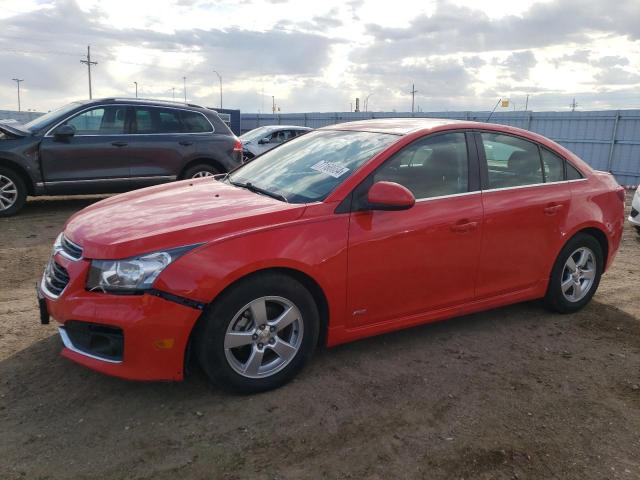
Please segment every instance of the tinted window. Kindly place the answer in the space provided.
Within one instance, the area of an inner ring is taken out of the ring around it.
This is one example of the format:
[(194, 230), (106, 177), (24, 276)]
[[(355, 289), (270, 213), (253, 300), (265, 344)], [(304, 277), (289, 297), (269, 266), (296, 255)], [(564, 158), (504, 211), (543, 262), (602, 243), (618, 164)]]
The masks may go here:
[(158, 131), (161, 133), (179, 133), (183, 131), (183, 128), (180, 119), (179, 111), (170, 109), (156, 109), (158, 117)]
[(568, 162), (566, 162), (567, 180), (574, 180), (584, 178), (582, 174), (572, 165)]
[(136, 108), (135, 111), (134, 127), (134, 132), (140, 134), (145, 134), (156, 133), (156, 132), (153, 126), (153, 120), (152, 116), (153, 109), (149, 108)]
[(322, 200), (357, 169), (376, 154), (397, 140), (399, 136), (387, 134), (366, 132), (321, 130), (306, 134), (261, 155), (251, 162), (244, 165), (228, 177), (233, 182), (251, 183), (255, 186), (285, 196), (290, 203), (304, 203)]
[(199, 133), (212, 132), (213, 130), (211, 125), (207, 119), (201, 114), (197, 112), (180, 111), (180, 116), (183, 126), (184, 130), (183, 131), (187, 133)]
[(468, 158), (465, 137), (464, 133), (450, 133), (425, 138), (411, 144), (396, 154), (377, 170), (374, 174), (373, 181), (389, 181), (398, 183), (408, 188), (414, 195), (418, 199), (462, 193), (468, 191)]
[(72, 125), (76, 130), (76, 135), (99, 135), (120, 134), (124, 133), (124, 125), (125, 121), (126, 107), (122, 106), (111, 106), (109, 107), (100, 107), (86, 111), (66, 121), (65, 124)]
[(556, 182), (564, 180), (564, 160), (555, 154), (543, 148), (541, 150), (544, 170), (545, 182)]
[(519, 138), (507, 135), (490, 133), (481, 133), (488, 169), (489, 188), (501, 188), (543, 183), (543, 177), (539, 152), (536, 144)]

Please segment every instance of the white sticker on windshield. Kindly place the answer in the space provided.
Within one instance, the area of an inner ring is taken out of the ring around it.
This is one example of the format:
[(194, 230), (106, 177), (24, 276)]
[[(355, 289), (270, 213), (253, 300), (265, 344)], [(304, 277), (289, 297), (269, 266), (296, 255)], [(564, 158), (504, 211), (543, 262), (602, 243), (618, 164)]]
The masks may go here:
[(337, 163), (324, 161), (321, 161), (311, 166), (312, 169), (317, 171), (331, 176), (335, 178), (338, 178), (350, 170), (344, 167)]

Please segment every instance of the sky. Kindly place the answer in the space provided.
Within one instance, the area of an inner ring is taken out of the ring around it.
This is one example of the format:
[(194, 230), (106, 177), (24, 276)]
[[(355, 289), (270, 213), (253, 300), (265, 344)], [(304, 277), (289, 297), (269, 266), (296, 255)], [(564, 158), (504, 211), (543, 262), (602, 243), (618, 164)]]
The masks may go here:
[(197, 0), (0, 0), (0, 109), (17, 110), (17, 90), (14, 78), (25, 79), (20, 84), (23, 110), (48, 111), (75, 100), (89, 98), (87, 67), (80, 62), (90, 44), (92, 60), (99, 63), (92, 68), (93, 97), (135, 97), (135, 81), (140, 97), (182, 101), (186, 91), (187, 101), (211, 107), (220, 107), (219, 73), (222, 79), (222, 102), (224, 108), (238, 108), (245, 112), (271, 113), (273, 101), (281, 113), (300, 112), (351, 111), (357, 98), (370, 111), (411, 111), (411, 91), (415, 84), (415, 109), (425, 111), (491, 110), (499, 99), (510, 99), (509, 105), (497, 110), (569, 110), (574, 97), (580, 110), (640, 108), (640, 3), (636, 0), (530, 0), (494, 1), (454, 0), (390, 1), (356, 0), (221, 0), (216, 2)]

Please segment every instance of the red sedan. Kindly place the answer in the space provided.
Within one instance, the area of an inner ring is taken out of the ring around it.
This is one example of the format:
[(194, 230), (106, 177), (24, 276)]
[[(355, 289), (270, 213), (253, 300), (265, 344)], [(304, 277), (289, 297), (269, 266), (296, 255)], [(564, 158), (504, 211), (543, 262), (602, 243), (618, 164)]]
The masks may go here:
[(618, 249), (623, 229), (624, 192), (609, 173), (595, 171), (567, 149), (539, 135), (507, 126), (433, 119), (384, 119), (333, 125), (292, 140), (223, 177), (189, 180), (110, 197), (71, 216), (57, 242), (39, 288), (42, 322), (52, 316), (59, 322), (65, 357), (106, 374), (141, 380), (182, 380), (186, 360), (193, 354), (212, 381), (244, 392), (271, 389), (289, 381), (303, 366), (319, 343), (331, 346), (373, 335), (541, 297), (549, 308), (562, 313), (576, 312), (590, 301)]

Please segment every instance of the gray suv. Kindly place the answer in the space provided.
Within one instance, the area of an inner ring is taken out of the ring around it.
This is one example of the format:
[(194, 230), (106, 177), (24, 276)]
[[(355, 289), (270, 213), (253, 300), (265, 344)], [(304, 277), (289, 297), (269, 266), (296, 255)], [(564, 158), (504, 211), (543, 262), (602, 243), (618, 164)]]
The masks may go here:
[(209, 176), (230, 171), (242, 163), (242, 144), (213, 110), (191, 104), (133, 99), (110, 98), (85, 102), (75, 102), (40, 117), (24, 125), (8, 122), (0, 122), (0, 217), (14, 214), (24, 205), (27, 195), (59, 195), (121, 192), (180, 179)]

